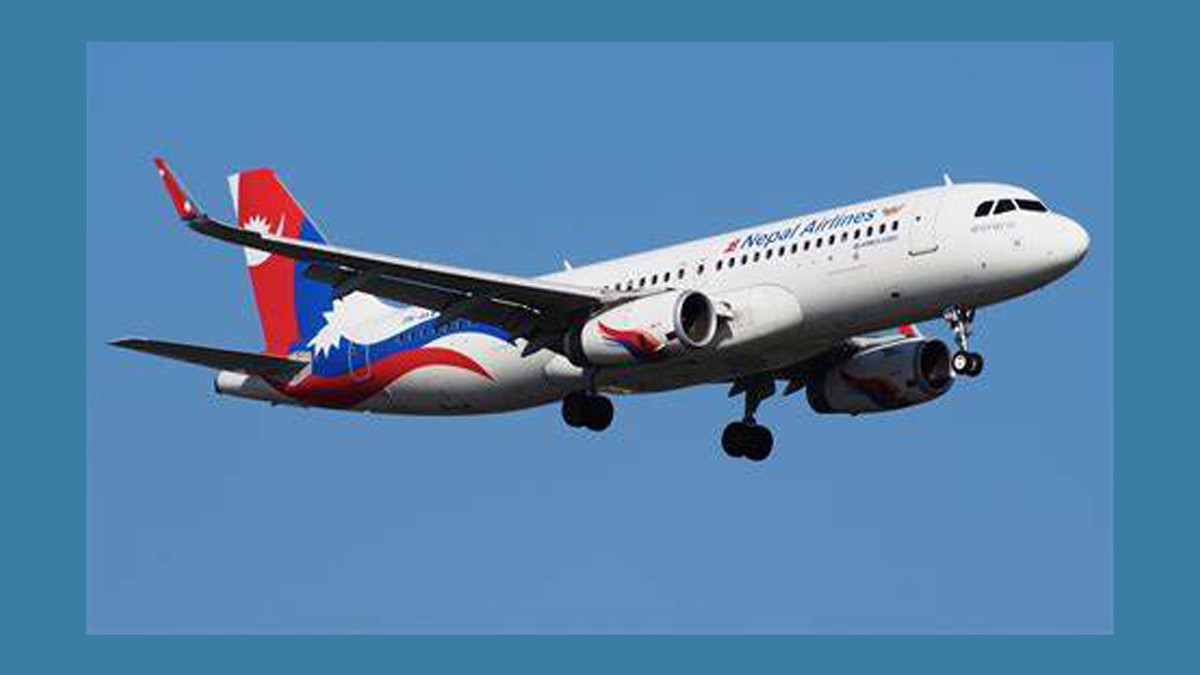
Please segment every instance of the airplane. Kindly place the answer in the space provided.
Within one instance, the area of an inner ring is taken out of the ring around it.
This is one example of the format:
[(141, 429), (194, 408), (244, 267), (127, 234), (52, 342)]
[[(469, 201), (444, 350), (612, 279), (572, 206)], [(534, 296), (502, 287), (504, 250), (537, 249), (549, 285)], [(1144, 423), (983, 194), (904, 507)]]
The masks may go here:
[[(816, 413), (854, 415), (899, 410), (945, 396), (957, 378), (979, 376), (984, 357), (968, 348), (977, 309), (1030, 293), (1063, 276), (1083, 260), (1091, 244), (1085, 229), (1022, 187), (997, 183), (955, 183), (946, 175), (943, 184), (816, 212), (627, 256), (530, 278), (455, 267), (332, 246), (271, 169), (248, 170), (228, 177), (237, 225), (215, 221), (194, 200), (161, 157), (155, 163), (178, 217), (194, 232), (243, 248), (265, 342), (261, 353), (134, 337), (115, 340), (110, 344), (216, 369), (215, 392), (275, 404), (410, 415), (461, 415), (502, 412), (560, 402), (565, 424), (598, 432), (610, 427), (615, 412), (609, 395), (657, 392), (719, 382), (744, 399), (743, 416), (724, 427), (720, 445), (726, 454), (759, 463), (772, 453), (773, 435), (756, 417), (760, 404), (783, 386), (784, 397), (803, 389)], [(917, 331), (915, 322), (943, 318), (953, 332), (956, 350)]]

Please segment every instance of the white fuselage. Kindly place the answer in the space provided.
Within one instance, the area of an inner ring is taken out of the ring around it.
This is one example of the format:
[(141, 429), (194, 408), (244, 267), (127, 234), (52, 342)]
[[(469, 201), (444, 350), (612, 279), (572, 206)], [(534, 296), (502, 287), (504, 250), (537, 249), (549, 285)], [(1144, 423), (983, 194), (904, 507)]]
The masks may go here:
[[(612, 393), (660, 391), (715, 381), (726, 381), (788, 366), (818, 354), (847, 337), (937, 317), (949, 306), (981, 307), (1020, 295), (1049, 283), (1075, 266), (1087, 250), (1089, 237), (1079, 225), (1059, 214), (1016, 209), (977, 218), (976, 207), (985, 200), (1036, 199), (1029, 191), (1009, 185), (979, 183), (933, 187), (800, 216), (546, 275), (545, 279), (598, 288), (645, 292), (696, 289), (725, 303), (730, 337), (713, 348), (650, 364), (585, 371), (548, 348), (522, 357), (523, 339), (510, 342), (480, 333), (452, 333), (431, 344), (465, 353), (488, 369), (490, 378), (450, 367), (423, 368), (395, 381), (358, 408), (377, 412), (416, 414), (465, 414), (503, 411), (549, 403), (588, 386), (590, 376), (598, 389)], [(369, 322), (379, 333), (432, 314), (415, 308), (396, 308), (380, 303)]]

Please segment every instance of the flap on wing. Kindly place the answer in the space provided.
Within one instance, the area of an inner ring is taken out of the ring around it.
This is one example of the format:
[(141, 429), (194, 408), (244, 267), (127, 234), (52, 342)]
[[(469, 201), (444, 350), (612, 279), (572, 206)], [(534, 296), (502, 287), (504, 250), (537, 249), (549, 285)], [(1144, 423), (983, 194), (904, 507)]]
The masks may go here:
[(290, 377), (308, 365), (305, 361), (256, 353), (200, 346), (191, 344), (132, 337), (114, 340), (109, 343), (115, 346), (222, 370), (239, 371), (258, 374), (275, 375)]

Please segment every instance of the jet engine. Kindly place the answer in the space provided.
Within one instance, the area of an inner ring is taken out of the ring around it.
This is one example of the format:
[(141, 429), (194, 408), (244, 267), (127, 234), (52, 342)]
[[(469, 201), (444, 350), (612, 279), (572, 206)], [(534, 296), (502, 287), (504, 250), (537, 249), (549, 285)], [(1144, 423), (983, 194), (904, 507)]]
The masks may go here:
[(809, 378), (806, 389), (809, 403), (815, 412), (857, 414), (893, 410), (927, 402), (946, 393), (954, 382), (950, 361), (950, 351), (942, 340), (913, 337), (858, 349), (832, 358)]
[(565, 346), (566, 355), (576, 366), (626, 366), (663, 360), (693, 350), (710, 346), (716, 338), (719, 318), (712, 300), (705, 294), (691, 289), (663, 293), (636, 299), (607, 309), (592, 317), (579, 328), (567, 334)]

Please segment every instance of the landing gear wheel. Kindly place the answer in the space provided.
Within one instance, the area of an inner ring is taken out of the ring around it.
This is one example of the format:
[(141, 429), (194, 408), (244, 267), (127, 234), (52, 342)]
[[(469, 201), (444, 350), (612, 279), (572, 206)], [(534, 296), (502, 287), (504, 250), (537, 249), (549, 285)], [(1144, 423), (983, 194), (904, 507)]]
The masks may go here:
[(602, 431), (609, 427), (614, 417), (614, 409), (610, 400), (603, 396), (581, 392), (574, 392), (564, 397), (562, 405), (562, 416), (565, 423), (572, 427), (585, 427), (593, 431)]
[(973, 377), (981, 374), (984, 366), (984, 359), (981, 353), (970, 353), (971, 361), (968, 374)]
[(976, 352), (962, 351), (958, 351), (953, 357), (951, 365), (956, 374), (972, 377), (978, 376), (983, 371), (984, 360), (982, 355)]
[(569, 394), (563, 399), (562, 408), (562, 416), (565, 423), (571, 427), (583, 427), (587, 420), (588, 398), (587, 394), (580, 392), (574, 392)]
[(768, 458), (771, 453), (773, 446), (773, 436), (768, 428), (761, 426), (753, 426), (749, 427), (751, 443), (749, 447), (744, 454), (746, 458), (754, 462), (760, 462)]
[(747, 435), (746, 430), (750, 427), (742, 422), (733, 422), (726, 426), (721, 439), (723, 451), (729, 456), (735, 458), (744, 456), (744, 448)]
[(587, 405), (584, 425), (590, 430), (599, 432), (608, 428), (613, 420), (614, 414), (614, 408), (611, 402), (608, 398), (601, 396), (593, 395), (588, 397), (588, 405)]
[(742, 457), (755, 462), (763, 461), (770, 455), (773, 445), (773, 437), (769, 429), (758, 425), (739, 421), (728, 424), (722, 435), (722, 448), (729, 457)]

